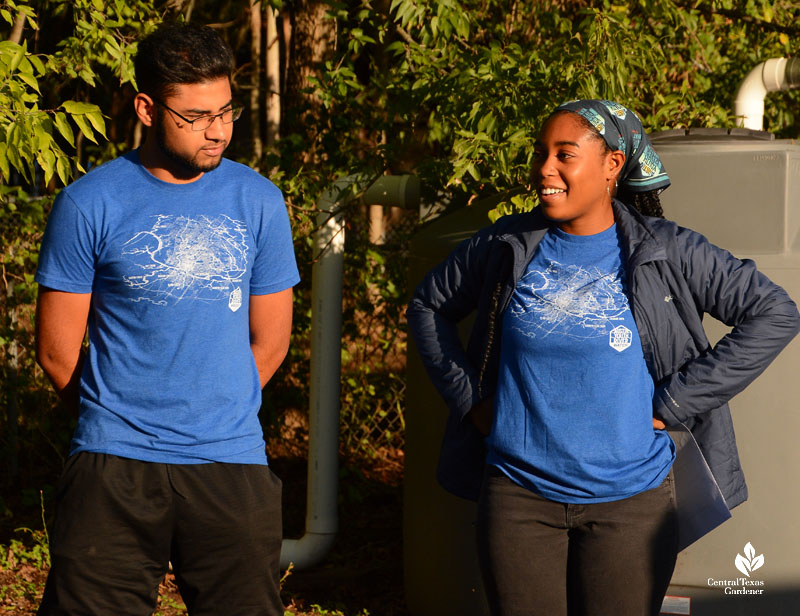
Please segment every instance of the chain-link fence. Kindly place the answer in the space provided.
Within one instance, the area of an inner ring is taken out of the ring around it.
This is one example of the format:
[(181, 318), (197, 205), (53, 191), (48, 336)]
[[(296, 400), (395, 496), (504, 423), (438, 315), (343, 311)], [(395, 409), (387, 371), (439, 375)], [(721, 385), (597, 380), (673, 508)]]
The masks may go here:
[(369, 239), (365, 247), (354, 246), (355, 258), (363, 258), (362, 286), (360, 290), (364, 296), (345, 309), (345, 317), (356, 321), (345, 326), (342, 384), (341, 437), (345, 451), (354, 456), (374, 461), (376, 465), (401, 465), (405, 440), (404, 406), (405, 402), (406, 329), (405, 312), (407, 297), (407, 262), (409, 241), (419, 227), (418, 214), (396, 208), (382, 208), (380, 229), (376, 229), (376, 211), (367, 207), (361, 220), (369, 220), (372, 225), (355, 225), (349, 231), (354, 243)]

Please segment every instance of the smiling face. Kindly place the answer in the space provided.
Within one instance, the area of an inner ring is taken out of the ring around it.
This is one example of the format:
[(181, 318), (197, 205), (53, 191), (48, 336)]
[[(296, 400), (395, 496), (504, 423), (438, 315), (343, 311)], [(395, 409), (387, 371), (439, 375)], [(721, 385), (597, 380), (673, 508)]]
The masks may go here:
[(223, 78), (192, 84), (176, 84), (161, 102), (175, 112), (165, 108), (146, 95), (137, 95), (137, 113), (144, 124), (150, 128), (147, 139), (140, 151), (140, 158), (149, 171), (161, 180), (180, 183), (196, 180), (205, 172), (215, 169), (221, 162), (223, 153), (230, 142), (234, 123), (224, 124), (220, 117), (204, 130), (196, 131), (175, 113), (190, 120), (200, 117), (219, 113), (231, 107), (231, 92), (229, 78)]
[(583, 122), (579, 116), (569, 111), (551, 116), (544, 125), (535, 146), (535, 155), (531, 176), (540, 199), (542, 211), (547, 218), (555, 222), (565, 232), (576, 235), (591, 235), (608, 229), (614, 222), (613, 211), (611, 205), (611, 190), (615, 184), (615, 180), (624, 163), (625, 157), (621, 151), (609, 151), (603, 139)]

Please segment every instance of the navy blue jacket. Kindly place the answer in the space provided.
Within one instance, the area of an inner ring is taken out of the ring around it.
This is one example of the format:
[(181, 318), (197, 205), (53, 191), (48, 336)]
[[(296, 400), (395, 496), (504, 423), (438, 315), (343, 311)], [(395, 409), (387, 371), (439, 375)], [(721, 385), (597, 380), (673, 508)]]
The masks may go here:
[[(702, 235), (662, 219), (644, 217), (634, 209), (615, 201), (614, 214), (621, 236), (625, 241), (623, 258), (627, 264), (629, 302), (641, 339), (646, 363), (655, 384), (653, 412), (669, 426), (683, 424), (692, 431), (731, 509), (747, 499), (747, 489), (739, 460), (728, 402), (759, 375), (800, 330), (800, 314), (786, 292), (757, 270), (752, 260), (741, 260), (708, 242)], [(530, 213), (506, 216), (459, 245), (444, 262), (429, 272), (414, 293), (407, 312), (409, 326), (429, 376), (450, 409), (437, 470), (438, 480), (449, 492), (475, 501), (478, 496), (486, 454), (483, 437), (465, 416), (478, 401), (493, 396), (498, 376), (501, 321), (517, 282), (524, 273), (550, 223), (536, 210)], [(701, 325), (704, 312), (733, 328), (712, 348)], [(478, 311), (466, 350), (460, 343), (456, 324), (474, 311)]]

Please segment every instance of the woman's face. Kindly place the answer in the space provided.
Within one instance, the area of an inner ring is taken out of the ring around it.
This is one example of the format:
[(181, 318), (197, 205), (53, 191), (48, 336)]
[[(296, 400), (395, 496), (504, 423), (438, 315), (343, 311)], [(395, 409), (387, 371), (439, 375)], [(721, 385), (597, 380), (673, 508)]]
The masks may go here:
[(624, 154), (619, 151), (607, 152), (602, 140), (582, 123), (576, 114), (569, 112), (552, 116), (545, 124), (535, 145), (535, 154), (531, 177), (540, 198), (542, 211), (547, 218), (557, 223), (563, 231), (576, 235), (591, 235), (608, 229), (614, 221), (610, 192), (625, 160)]

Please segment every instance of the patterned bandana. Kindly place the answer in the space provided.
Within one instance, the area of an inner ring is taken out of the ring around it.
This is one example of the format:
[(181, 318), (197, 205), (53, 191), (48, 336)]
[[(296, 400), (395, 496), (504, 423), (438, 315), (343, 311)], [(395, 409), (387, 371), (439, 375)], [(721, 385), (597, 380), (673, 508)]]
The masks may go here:
[(565, 110), (576, 113), (588, 120), (604, 139), (612, 150), (621, 150), (626, 155), (626, 161), (618, 179), (618, 184), (633, 192), (662, 191), (670, 185), (670, 180), (664, 169), (660, 159), (652, 147), (639, 118), (634, 112), (617, 103), (604, 100), (578, 100), (561, 104), (555, 111)]

